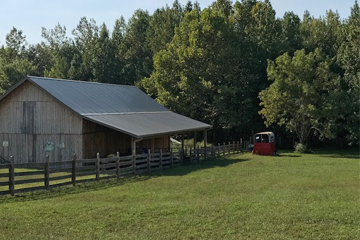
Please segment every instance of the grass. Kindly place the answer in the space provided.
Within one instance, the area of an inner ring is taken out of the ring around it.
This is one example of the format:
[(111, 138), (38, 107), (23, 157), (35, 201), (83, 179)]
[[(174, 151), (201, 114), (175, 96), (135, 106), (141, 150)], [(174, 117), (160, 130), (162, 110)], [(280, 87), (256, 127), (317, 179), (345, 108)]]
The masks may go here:
[(313, 154), (303, 154), (283, 153), (278, 157), (255, 156), (250, 154), (240, 154), (191, 165), (183, 166), (148, 175), (118, 180), (114, 179), (80, 185), (76, 187), (63, 187), (51, 190), (13, 196), (0, 196), (0, 239), (181, 239), (360, 239), (360, 208), (359, 157), (357, 152), (330, 151), (317, 151)]

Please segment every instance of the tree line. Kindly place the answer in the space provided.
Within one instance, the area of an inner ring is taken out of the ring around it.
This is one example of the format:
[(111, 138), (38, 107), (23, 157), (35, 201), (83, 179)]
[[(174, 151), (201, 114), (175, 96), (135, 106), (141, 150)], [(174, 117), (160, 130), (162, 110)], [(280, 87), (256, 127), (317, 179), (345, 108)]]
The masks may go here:
[(27, 75), (31, 75), (107, 83), (136, 85), (169, 109), (212, 125), (212, 137), (214, 141), (254, 134), (267, 128), (285, 136), (294, 136), (297, 141), (306, 144), (310, 138), (337, 139), (346, 144), (357, 144), (359, 139), (360, 39), (360, 10), (356, 0), (347, 19), (341, 19), (337, 12), (329, 10), (322, 17), (316, 18), (306, 11), (301, 17), (292, 12), (286, 12), (282, 18), (277, 18), (269, 0), (245, 0), (233, 2), (226, 0), (215, 0), (209, 8), (202, 9), (197, 2), (182, 5), (176, 0), (172, 5), (159, 8), (152, 15), (139, 8), (127, 22), (122, 16), (116, 20), (111, 30), (104, 24), (98, 25), (94, 19), (81, 18), (76, 28), (71, 31), (72, 37), (68, 36), (66, 27), (59, 24), (52, 29), (42, 28), (42, 42), (37, 44), (27, 44), (26, 37), (22, 31), (14, 27), (6, 36), (6, 44), (0, 47), (0, 94)]

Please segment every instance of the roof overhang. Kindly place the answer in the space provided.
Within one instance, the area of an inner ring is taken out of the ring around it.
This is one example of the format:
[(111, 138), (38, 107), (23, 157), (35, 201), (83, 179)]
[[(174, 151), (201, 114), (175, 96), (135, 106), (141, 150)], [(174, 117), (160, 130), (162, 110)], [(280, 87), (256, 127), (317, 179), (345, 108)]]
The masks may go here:
[(211, 128), (211, 126), (176, 113), (169, 111), (164, 112), (144, 113), (118, 114), (110, 114), (82, 115), (83, 118), (90, 121), (118, 131), (136, 138), (150, 138), (163, 135), (172, 135), (206, 130)]

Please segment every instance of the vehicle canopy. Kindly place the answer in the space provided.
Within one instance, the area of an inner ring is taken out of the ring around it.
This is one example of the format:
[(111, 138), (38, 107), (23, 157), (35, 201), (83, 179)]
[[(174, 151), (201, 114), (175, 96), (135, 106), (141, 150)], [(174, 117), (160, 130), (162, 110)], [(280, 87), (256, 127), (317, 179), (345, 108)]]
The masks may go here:
[(270, 143), (275, 142), (275, 136), (273, 132), (261, 132), (256, 134), (255, 135), (255, 143)]

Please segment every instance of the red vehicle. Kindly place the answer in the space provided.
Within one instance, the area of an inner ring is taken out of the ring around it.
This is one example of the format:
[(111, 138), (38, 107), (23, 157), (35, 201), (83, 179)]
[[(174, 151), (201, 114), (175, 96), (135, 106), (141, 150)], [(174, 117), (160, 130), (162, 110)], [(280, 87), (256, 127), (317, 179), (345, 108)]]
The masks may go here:
[(265, 155), (274, 156), (272, 155), (277, 155), (276, 144), (275, 140), (275, 136), (273, 132), (261, 132), (254, 135), (255, 142), (254, 140), (253, 154)]

